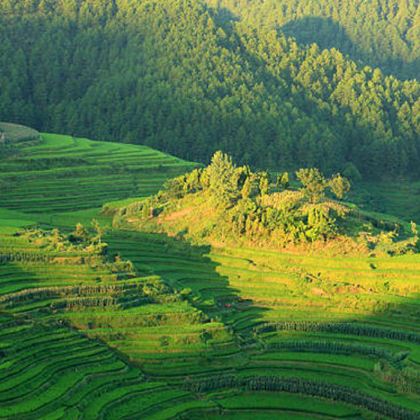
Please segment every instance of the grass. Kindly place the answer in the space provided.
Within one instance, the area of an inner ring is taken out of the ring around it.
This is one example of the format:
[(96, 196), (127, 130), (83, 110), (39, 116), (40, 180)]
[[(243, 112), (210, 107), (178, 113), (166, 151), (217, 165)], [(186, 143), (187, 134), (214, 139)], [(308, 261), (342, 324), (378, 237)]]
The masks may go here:
[(364, 182), (356, 186), (349, 199), (363, 208), (367, 210), (374, 211), (382, 213), (383, 218), (384, 214), (396, 216), (409, 222), (414, 221), (420, 224), (420, 216), (419, 212), (420, 204), (420, 182), (401, 180), (390, 182)]

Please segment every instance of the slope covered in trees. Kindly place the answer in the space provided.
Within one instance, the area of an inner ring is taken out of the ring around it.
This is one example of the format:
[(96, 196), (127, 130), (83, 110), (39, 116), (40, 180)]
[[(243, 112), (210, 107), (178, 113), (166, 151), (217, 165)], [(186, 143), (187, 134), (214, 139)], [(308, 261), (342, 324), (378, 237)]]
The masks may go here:
[(400, 81), (393, 76), (386, 76), (379, 70), (355, 64), (336, 49), (322, 50), (316, 46), (305, 47), (286, 37), (280, 29), (239, 20), (202, 1), (180, 0), (156, 0), (99, 2), (94, 0), (57, 2), (48, 0), (13, 1), (0, 0), (0, 66), (0, 119), (26, 123), (39, 128), (103, 139), (120, 138), (127, 142), (144, 143), (189, 159), (207, 160), (217, 148), (229, 152), (236, 160), (261, 167), (292, 169), (303, 166), (316, 166), (327, 172), (340, 171), (353, 164), (365, 177), (418, 176), (420, 164), (418, 81)]
[(418, 78), (420, 61), (420, 8), (417, 0), (344, 0), (339, 1), (323, 0), (207, 0), (211, 4), (228, 10), (235, 15), (245, 19), (252, 25), (280, 28), (285, 34), (293, 36), (300, 42), (306, 44), (316, 43), (322, 48), (335, 48), (357, 61), (374, 67), (378, 67), (385, 72), (401, 78)]

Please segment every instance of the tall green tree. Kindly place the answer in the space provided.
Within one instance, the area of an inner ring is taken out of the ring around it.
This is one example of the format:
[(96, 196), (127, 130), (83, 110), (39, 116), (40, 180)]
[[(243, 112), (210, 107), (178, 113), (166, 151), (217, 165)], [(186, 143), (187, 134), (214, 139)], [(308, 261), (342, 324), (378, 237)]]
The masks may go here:
[(235, 171), (235, 167), (230, 156), (218, 150), (212, 157), (210, 165), (205, 169), (209, 180), (209, 190), (216, 203), (221, 206), (229, 206), (238, 196), (239, 192), (237, 188), (237, 179)]

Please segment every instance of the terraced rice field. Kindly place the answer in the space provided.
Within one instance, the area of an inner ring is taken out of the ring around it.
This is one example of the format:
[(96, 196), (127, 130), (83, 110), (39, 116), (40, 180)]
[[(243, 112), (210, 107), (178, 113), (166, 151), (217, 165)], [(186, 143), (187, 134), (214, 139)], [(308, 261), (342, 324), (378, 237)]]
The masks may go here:
[[(196, 247), (161, 235), (111, 229), (111, 217), (99, 212), (105, 202), (144, 196), (156, 192), (167, 178), (185, 171), (193, 165), (144, 147), (99, 142), (63, 136), (43, 135), (42, 143), (22, 146), (20, 156), (1, 160), (0, 169), (0, 418), (38, 419), (213, 418), (373, 419), (377, 418), (416, 419), (420, 417), (420, 259), (417, 255), (389, 258), (325, 258), (246, 249)], [(134, 263), (136, 275), (112, 271), (107, 265), (88, 263), (82, 252), (51, 252), (14, 234), (24, 227), (35, 223), (68, 231), (79, 221), (87, 224), (94, 217), (107, 227), (104, 239), (109, 245), (109, 256), (118, 254)]]
[(98, 142), (66, 136), (43, 134), (41, 143), (20, 149), (20, 155), (0, 161), (0, 190), (1, 206), (5, 208), (44, 215), (101, 207), (105, 202), (133, 197), (143, 197), (157, 192), (165, 180), (192, 168), (192, 164), (143, 146), (124, 145), (117, 143)]
[(152, 381), (145, 377), (139, 368), (134, 367), (98, 340), (91, 340), (74, 330), (54, 324), (40, 324), (27, 322), (17, 323), (6, 317), (2, 317), (0, 335), (2, 342), (2, 352), (7, 355), (2, 358), (0, 394), (1, 418), (79, 418), (119, 418), (122, 413), (131, 414), (142, 417), (147, 412), (157, 412), (165, 405), (183, 405), (194, 400), (191, 393), (171, 387), (162, 382)]
[[(408, 370), (416, 371), (419, 364), (420, 329), (417, 320), (420, 301), (417, 292), (420, 279), (420, 260), (416, 257), (376, 260), (377, 269), (373, 270), (368, 259), (311, 258), (244, 249), (230, 249), (180, 248), (178, 243), (171, 245), (168, 239), (153, 235), (129, 233), (119, 233), (111, 243), (139, 265), (159, 275), (175, 289), (191, 288), (195, 306), (212, 318), (219, 317), (235, 338), (236, 350), (233, 344), (228, 347), (229, 353), (212, 356), (208, 362), (212, 369), (212, 375), (229, 374), (242, 378), (261, 376), (315, 380), (322, 378), (324, 382), (365, 392), (369, 396), (413, 408), (419, 407), (420, 401), (416, 392), (409, 396), (399, 395), (394, 385), (382, 379), (377, 362), (385, 358), (390, 364), (401, 363)], [(146, 372), (157, 374), (156, 367), (145, 359), (141, 361)], [(204, 372), (210, 369), (201, 362), (197, 362)], [(409, 278), (400, 275), (409, 269)], [(169, 367), (165, 363), (165, 371), (169, 374)]]

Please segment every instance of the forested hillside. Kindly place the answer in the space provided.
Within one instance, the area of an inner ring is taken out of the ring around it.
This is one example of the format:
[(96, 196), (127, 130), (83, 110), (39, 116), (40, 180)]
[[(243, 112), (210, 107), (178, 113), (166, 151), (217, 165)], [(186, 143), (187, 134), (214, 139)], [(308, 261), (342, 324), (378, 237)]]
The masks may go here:
[[(92, 0), (30, 0), (23, 2), (0, 0), (0, 119), (23, 123), (42, 129), (104, 139), (120, 138), (127, 142), (142, 143), (194, 160), (207, 160), (217, 148), (229, 153), (238, 161), (266, 168), (294, 169), (303, 166), (316, 166), (328, 173), (356, 167), (366, 178), (387, 178), (399, 175), (418, 176), (420, 167), (419, 114), (419, 82), (403, 81), (351, 60), (338, 49), (323, 50), (315, 45), (306, 46), (309, 34), (295, 29), (300, 21), (306, 28), (316, 28), (299, 19), (306, 14), (316, 15), (311, 8), (294, 8), (292, 2), (282, 8), (285, 22), (274, 11), (281, 7), (270, 2), (236, 2), (237, 7), (230, 10), (220, 3), (186, 0), (115, 0), (111, 2)], [(338, 37), (338, 47), (358, 61), (384, 65), (385, 71), (400, 72), (401, 77), (413, 76), (411, 63), (415, 61), (415, 2), (406, 1), (407, 13), (396, 10), (391, 1), (380, 1), (374, 10), (381, 10), (378, 29), (374, 17), (363, 19), (356, 25), (353, 45), (360, 45), (360, 55)], [(390, 41), (390, 51), (384, 50), (381, 44), (369, 41), (372, 30), (381, 42), (393, 36), (390, 27), (400, 27), (401, 41)], [(342, 6), (336, 21), (342, 14), (352, 19), (353, 5), (348, 14)], [(332, 46), (326, 34), (319, 43), (321, 47)], [(240, 9), (246, 11), (246, 18), (242, 20), (234, 12)], [(370, 16), (368, 6), (360, 15)], [(325, 31), (310, 30), (319, 36)], [(403, 63), (393, 67), (393, 59)]]
[(321, 0), (208, 0), (209, 4), (218, 5), (243, 18), (254, 25), (280, 28), (285, 34), (290, 35), (305, 44), (317, 43), (321, 48), (337, 48), (342, 52), (350, 55), (352, 59), (379, 68), (385, 72), (401, 78), (418, 78), (420, 61), (420, 9), (418, 0), (343, 0), (339, 1)]

